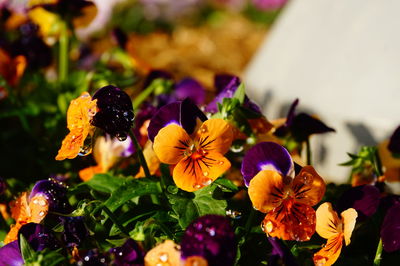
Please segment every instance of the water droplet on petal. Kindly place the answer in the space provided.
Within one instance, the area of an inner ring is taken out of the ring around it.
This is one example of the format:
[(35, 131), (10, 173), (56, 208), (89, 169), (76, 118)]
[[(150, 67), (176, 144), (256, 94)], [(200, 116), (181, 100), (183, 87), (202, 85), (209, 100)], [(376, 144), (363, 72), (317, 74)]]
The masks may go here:
[(199, 184), (195, 184), (194, 183), (193, 188), (198, 189), (200, 189), (202, 186)]
[(116, 134), (115, 137), (120, 141), (125, 141), (127, 138), (127, 133), (123, 132), (120, 132)]
[(83, 146), (80, 147), (80, 150), (78, 154), (80, 156), (85, 156), (91, 153), (92, 149), (92, 137), (89, 135), (88, 135), (85, 140)]
[(223, 165), (224, 163), (224, 161), (219, 161), (218, 163), (219, 165)]
[(204, 176), (208, 176), (209, 174), (209, 172), (205, 171), (203, 173)]
[(166, 253), (161, 253), (159, 257), (160, 261), (165, 262), (169, 261), (168, 260), (168, 254)]
[(212, 182), (212, 180), (208, 178), (202, 180), (202, 184), (203, 186), (207, 186), (211, 184)]
[(39, 216), (44, 216), (45, 215), (44, 211), (40, 211), (39, 214)]
[(226, 212), (226, 216), (227, 216), (234, 219), (240, 219), (242, 214), (241, 213), (241, 212), (233, 210), (227, 210)]
[(271, 233), (273, 230), (273, 225), (271, 221), (269, 221), (267, 222), (262, 224), (263, 226), (262, 228), (264, 232), (269, 233)]

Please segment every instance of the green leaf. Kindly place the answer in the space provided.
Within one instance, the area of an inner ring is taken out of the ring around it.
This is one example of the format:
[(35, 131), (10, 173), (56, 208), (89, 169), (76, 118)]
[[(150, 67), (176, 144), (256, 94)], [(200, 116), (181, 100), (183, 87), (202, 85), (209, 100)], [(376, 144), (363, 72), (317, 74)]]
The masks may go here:
[(175, 212), (179, 219), (180, 226), (184, 229), (195, 219), (201, 216), (208, 214), (214, 214), (225, 215), (225, 210), (227, 206), (226, 200), (216, 198), (214, 195), (221, 191), (215, 184), (210, 185), (193, 193), (189, 193), (182, 191), (177, 194), (167, 194), (167, 196), (174, 212)]
[(228, 192), (237, 192), (239, 191), (239, 187), (234, 184), (231, 180), (224, 178), (219, 178), (213, 182), (223, 190), (221, 191)]
[(160, 183), (158, 181), (154, 181), (147, 179), (143, 178), (141, 179), (137, 179), (124, 182), (123, 184), (113, 191), (108, 199), (104, 204), (112, 211), (114, 211), (124, 204), (126, 202), (133, 198), (153, 194), (157, 194), (161, 193)]
[(36, 255), (35, 251), (31, 248), (25, 237), (21, 234), (19, 235), (20, 239), (21, 251), (22, 258), (23, 258), (25, 262), (32, 262), (36, 261)]
[(244, 83), (241, 83), (235, 92), (233, 96), (233, 98), (234, 98), (238, 99), (241, 105), (244, 103), (245, 97), (245, 88)]
[(85, 183), (91, 188), (95, 190), (100, 192), (111, 193), (114, 191), (124, 183), (125, 179), (124, 179), (106, 174), (96, 174), (93, 178), (86, 182)]

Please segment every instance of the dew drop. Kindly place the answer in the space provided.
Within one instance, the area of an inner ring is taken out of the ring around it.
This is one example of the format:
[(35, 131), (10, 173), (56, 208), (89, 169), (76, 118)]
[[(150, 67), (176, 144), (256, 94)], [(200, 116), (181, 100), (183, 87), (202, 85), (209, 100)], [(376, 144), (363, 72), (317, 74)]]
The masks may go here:
[(119, 132), (114, 136), (120, 141), (125, 141), (127, 138), (127, 134), (124, 132)]
[(34, 204), (38, 204), (38, 200), (36, 198), (33, 202)]
[(200, 130), (202, 134), (203, 133), (207, 132), (207, 128), (208, 127), (204, 126), (203, 127), (202, 126)]
[(80, 147), (80, 150), (78, 154), (80, 156), (85, 156), (91, 153), (92, 149), (92, 137), (89, 135), (88, 135), (85, 140), (83, 146)]
[(45, 215), (44, 211), (40, 211), (39, 214), (39, 216), (44, 216)]
[(218, 163), (219, 165), (223, 165), (224, 163), (224, 161), (219, 161)]
[(271, 233), (273, 230), (273, 225), (271, 221), (269, 221), (264, 224), (263, 222), (263, 228), (262, 226), (263, 231), (267, 233)]
[(226, 216), (227, 216), (234, 219), (240, 219), (242, 214), (241, 213), (241, 212), (233, 210), (227, 210), (226, 212)]
[(232, 145), (230, 149), (232, 152), (237, 153), (241, 153), (239, 152), (243, 151), (244, 148), (243, 145), (234, 144), (236, 145)]
[(212, 180), (208, 178), (207, 178), (203, 180), (202, 179), (202, 184), (203, 186), (207, 186), (211, 184), (212, 182)]
[(209, 174), (209, 172), (205, 171), (203, 173), (204, 176), (208, 176)]
[(167, 262), (168, 260), (168, 254), (166, 253), (162, 253), (159, 257), (159, 259), (163, 262)]
[(90, 259), (90, 257), (89, 256), (85, 256), (84, 259), (85, 261), (89, 261)]
[(202, 186), (199, 184), (195, 184), (194, 183), (193, 188), (198, 189), (200, 189)]
[(258, 211), (258, 208), (255, 206), (253, 206), (253, 209), (257, 211)]

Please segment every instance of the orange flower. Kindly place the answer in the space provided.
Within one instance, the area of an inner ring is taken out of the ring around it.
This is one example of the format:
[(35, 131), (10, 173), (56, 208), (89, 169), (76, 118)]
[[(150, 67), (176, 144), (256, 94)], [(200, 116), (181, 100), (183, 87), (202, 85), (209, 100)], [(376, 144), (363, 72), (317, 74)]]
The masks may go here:
[(179, 252), (180, 247), (177, 245), (171, 240), (167, 240), (161, 244), (158, 245), (152, 249), (148, 252), (147, 253), (144, 259), (145, 263), (145, 266), (153, 266), (180, 265), (180, 250)]
[(355, 226), (357, 215), (357, 211), (351, 207), (341, 213), (341, 219), (339, 219), (338, 215), (332, 208), (330, 203), (326, 202), (319, 207), (316, 212), (317, 219), (316, 230), (319, 235), (327, 240), (327, 244), (319, 251), (313, 257), (315, 265), (321, 265), (328, 266), (333, 264), (339, 257), (343, 244), (344, 239), (346, 246), (350, 244), (350, 238)]
[[(11, 58), (7, 53), (7, 52), (2, 49), (0, 49), (0, 76), (2, 76), (7, 82), (10, 86), (14, 86), (17, 85), (24, 72), (27, 65), (27, 62), (25, 57), (21, 55), (15, 56), (17, 57)], [(0, 88), (0, 99), (2, 99), (6, 97), (7, 96), (7, 92), (5, 88), (1, 87)]]
[[(92, 99), (88, 92), (83, 92), (81, 96), (76, 99), (71, 101), (67, 113), (67, 128), (71, 131), (64, 139), (61, 147), (55, 159), (57, 160), (72, 159), (76, 157), (80, 153), (86, 139), (89, 134), (93, 134), (93, 127), (90, 123), (91, 118), (96, 114), (97, 110), (96, 104), (96, 100), (92, 101)], [(85, 155), (89, 154), (90, 152), (85, 151)]]
[(29, 223), (39, 223), (43, 220), (46, 215), (48, 211), (49, 207), (48, 201), (42, 195), (34, 196), (29, 202), (27, 192), (24, 192), (17, 200), (11, 203), (11, 217), (15, 220), (16, 224), (11, 226), (9, 233), (5, 237), (4, 243), (7, 244), (18, 239), (18, 234), (19, 230), (24, 224)]
[(250, 182), (248, 192), (254, 208), (267, 214), (262, 224), (262, 228), (269, 236), (276, 237), (286, 240), (293, 240), (302, 241), (309, 240), (315, 231), (315, 212), (312, 207), (321, 200), (325, 192), (325, 184), (322, 178), (316, 172), (312, 166), (305, 166), (295, 178), (289, 176), (285, 176), (274, 170), (263, 170), (253, 177)]
[(160, 161), (167, 164), (176, 164), (173, 173), (173, 178), (177, 186), (182, 189), (190, 192), (195, 191), (209, 184), (230, 168), (230, 162), (223, 156), (230, 148), (233, 138), (232, 128), (227, 122), (222, 119), (209, 119), (202, 124), (197, 132), (194, 133), (194, 137), (192, 139), (182, 127), (175, 124), (171, 124), (161, 129), (155, 138), (153, 147), (156, 154)]

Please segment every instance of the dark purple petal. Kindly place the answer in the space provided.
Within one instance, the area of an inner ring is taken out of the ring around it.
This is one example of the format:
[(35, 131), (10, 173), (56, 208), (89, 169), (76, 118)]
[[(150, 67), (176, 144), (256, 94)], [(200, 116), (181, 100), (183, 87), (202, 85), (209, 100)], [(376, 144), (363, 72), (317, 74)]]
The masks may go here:
[(156, 96), (156, 103), (157, 108), (160, 108), (166, 105), (177, 101), (178, 100), (174, 95), (165, 93), (163, 93)]
[(52, 249), (56, 249), (60, 248), (60, 244), (53, 234), (52, 231), (46, 228), (41, 224), (31, 223), (23, 225), (18, 233), (23, 235), (34, 251), (40, 251), (46, 248)]
[(147, 76), (143, 84), (143, 89), (144, 89), (151, 85), (152, 82), (157, 79), (173, 80), (173, 79), (172, 75), (168, 72), (161, 70), (152, 70)]
[(174, 93), (178, 101), (179, 100), (184, 100), (185, 98), (189, 98), (197, 105), (203, 104), (205, 99), (205, 88), (197, 81), (191, 78), (185, 78), (175, 85), (175, 89)]
[(150, 140), (153, 141), (159, 130), (166, 126), (170, 124), (176, 124), (182, 126), (186, 130), (188, 134), (192, 134), (195, 128), (197, 119), (198, 117), (202, 122), (208, 119), (201, 110), (189, 99), (185, 99), (184, 101), (175, 102), (162, 107), (158, 110), (151, 120), (148, 129), (148, 135)]
[(78, 246), (83, 242), (85, 238), (89, 236), (89, 233), (84, 223), (83, 216), (78, 216), (80, 217), (60, 217), (61, 220), (64, 227), (63, 236), (65, 242), (67, 247), (71, 247)]
[(239, 86), (241, 81), (238, 77), (229, 75), (225, 75), (221, 76), (217, 76), (215, 79), (215, 85), (218, 91), (220, 87), (224, 87), (223, 88), (215, 98), (206, 106), (205, 111), (208, 112), (214, 113), (218, 111), (218, 103), (222, 103), (223, 99), (226, 98), (232, 98), (235, 92)]
[(295, 260), (292, 253), (291, 252), (287, 246), (283, 244), (281, 240), (275, 237), (268, 237), (268, 240), (272, 246), (272, 250), (269, 262), (270, 265), (278, 265), (278, 259), (282, 259), (282, 260), (286, 266), (293, 266), (298, 265)]
[(109, 265), (109, 261), (105, 254), (100, 253), (97, 249), (93, 249), (88, 251), (80, 257), (83, 258), (77, 262), (77, 265), (80, 266), (104, 266)]
[(252, 111), (259, 114), (262, 114), (261, 108), (255, 103), (252, 101), (246, 96), (244, 101), (243, 106), (244, 107), (251, 110)]
[(11, 242), (8, 244), (0, 248), (0, 265), (16, 266), (20, 266), (24, 265), (24, 261), (21, 254), (18, 242), (16, 239), (15, 241)]
[(97, 99), (97, 104), (98, 110), (92, 120), (93, 125), (102, 129), (107, 133), (111, 135), (116, 137), (121, 140), (125, 140), (133, 124), (134, 116), (131, 98), (122, 90), (112, 85), (107, 86), (103, 87), (96, 92), (92, 98), (93, 100)]
[(284, 176), (291, 175), (293, 174), (294, 166), (292, 159), (288, 151), (282, 146), (276, 143), (272, 142), (262, 142), (257, 144), (248, 150), (243, 159), (242, 164), (241, 171), (244, 178), (245, 185), (248, 186), (251, 180), (259, 171), (264, 170), (276, 170)]
[(31, 199), (36, 196), (41, 195), (45, 197), (49, 204), (49, 211), (53, 212), (66, 213), (71, 213), (71, 207), (68, 201), (67, 195), (67, 191), (66, 187), (63, 183), (55, 181), (54, 179), (49, 179), (47, 180), (41, 180), (37, 182), (32, 189), (30, 194), (29, 199)]
[(389, 142), (388, 147), (389, 151), (396, 154), (400, 154), (400, 125), (394, 132), (391, 137)]
[(300, 142), (305, 141), (309, 138), (310, 135), (314, 134), (318, 134), (330, 132), (334, 132), (336, 131), (332, 128), (331, 128), (326, 125), (320, 120), (313, 117), (309, 115), (304, 113), (300, 113), (299, 115), (296, 115), (290, 128), (290, 130), (295, 139)]
[(400, 249), (400, 203), (396, 203), (388, 210), (384, 219), (381, 229), (381, 236), (383, 244), (383, 247), (386, 252), (392, 252)]
[(361, 221), (373, 215), (376, 211), (379, 205), (380, 201), (380, 193), (379, 189), (374, 186), (368, 185), (363, 185), (361, 186), (353, 187), (343, 193), (336, 206), (337, 212), (340, 213), (349, 208), (353, 208), (357, 211), (358, 215), (358, 221)]
[(293, 120), (295, 116), (295, 111), (297, 106), (299, 102), (299, 99), (296, 99), (291, 105), (290, 107), (287, 115), (285, 124), (275, 130), (274, 134), (279, 137), (283, 137), (287, 135), (293, 122)]
[(128, 239), (123, 245), (123, 246), (110, 249), (110, 253), (114, 254), (115, 258), (114, 259), (113, 265), (120, 266), (127, 266), (131, 265), (135, 266), (139, 266), (144, 264), (144, 252), (140, 247), (134, 240), (130, 239)]
[(236, 254), (236, 244), (234, 232), (230, 224), (229, 220), (222, 216), (216, 215), (207, 215), (199, 218), (192, 222), (187, 228), (181, 242), (181, 256), (184, 260), (191, 256), (199, 256), (205, 258), (208, 262), (209, 266), (217, 266), (233, 265)]

